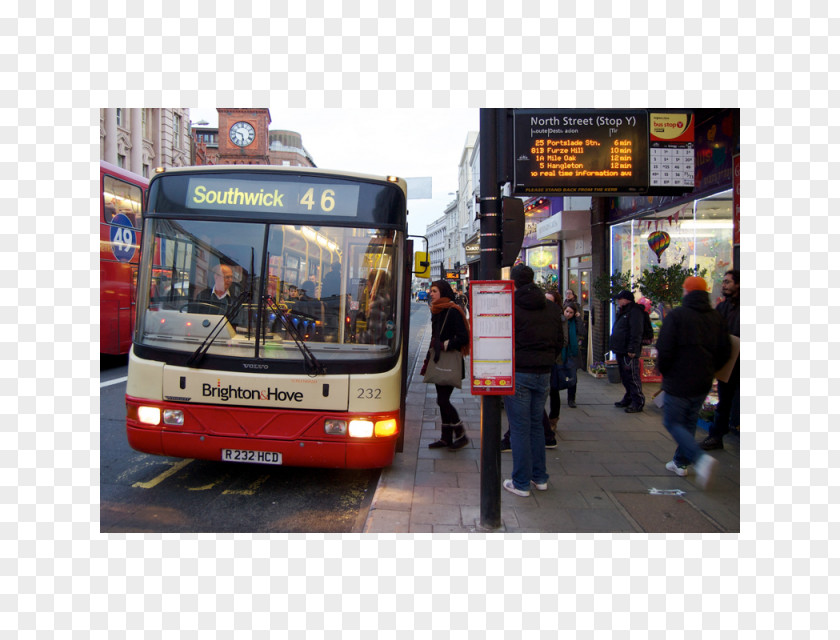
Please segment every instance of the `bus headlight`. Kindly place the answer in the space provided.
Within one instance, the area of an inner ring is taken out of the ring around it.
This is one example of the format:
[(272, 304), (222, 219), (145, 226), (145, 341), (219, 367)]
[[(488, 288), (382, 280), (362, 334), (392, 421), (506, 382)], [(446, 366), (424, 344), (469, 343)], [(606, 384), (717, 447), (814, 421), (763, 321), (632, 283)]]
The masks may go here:
[(330, 435), (346, 435), (347, 431), (347, 424), (345, 420), (329, 419), (324, 422), (324, 433)]
[(349, 427), (349, 435), (352, 437), (362, 438), (379, 437), (389, 437), (395, 435), (398, 431), (396, 419), (379, 420), (374, 423), (372, 420), (358, 419), (350, 420)]
[(178, 426), (183, 426), (184, 422), (184, 418), (183, 411), (179, 410), (167, 409), (163, 411), (163, 420), (164, 424)]
[(161, 418), (161, 412), (158, 407), (140, 406), (138, 409), (138, 420), (142, 423), (156, 426), (160, 424)]
[(394, 419), (390, 419), (386, 420), (378, 421), (375, 423), (374, 432), (376, 437), (386, 437), (395, 435), (397, 432), (397, 421)]
[(351, 420), (349, 424), (349, 434), (351, 437), (366, 438), (372, 437), (374, 432), (374, 422), (367, 420), (360, 420)]

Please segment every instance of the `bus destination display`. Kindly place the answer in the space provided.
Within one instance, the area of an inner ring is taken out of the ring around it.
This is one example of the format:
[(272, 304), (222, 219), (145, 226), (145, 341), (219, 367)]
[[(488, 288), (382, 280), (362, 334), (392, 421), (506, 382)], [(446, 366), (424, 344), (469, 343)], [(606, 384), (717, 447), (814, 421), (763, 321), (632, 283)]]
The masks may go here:
[(645, 193), (649, 186), (649, 154), (648, 115), (645, 110), (514, 110), (514, 194), (521, 195), (536, 193), (597, 194)]
[(276, 180), (255, 181), (201, 176), (189, 178), (185, 203), (188, 208), (213, 209), (224, 211), (234, 209), (282, 214), (311, 215), (317, 216), (332, 215), (355, 217), (358, 213), (359, 185), (335, 183), (325, 184)]

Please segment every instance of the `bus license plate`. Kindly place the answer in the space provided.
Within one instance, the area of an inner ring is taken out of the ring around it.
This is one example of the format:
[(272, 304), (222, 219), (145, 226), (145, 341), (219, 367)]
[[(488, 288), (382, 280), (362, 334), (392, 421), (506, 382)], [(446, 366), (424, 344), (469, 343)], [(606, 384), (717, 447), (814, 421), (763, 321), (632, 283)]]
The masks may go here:
[(221, 454), (222, 461), (248, 462), (277, 465), (282, 465), (282, 454), (277, 452), (273, 452), (233, 449), (222, 449)]

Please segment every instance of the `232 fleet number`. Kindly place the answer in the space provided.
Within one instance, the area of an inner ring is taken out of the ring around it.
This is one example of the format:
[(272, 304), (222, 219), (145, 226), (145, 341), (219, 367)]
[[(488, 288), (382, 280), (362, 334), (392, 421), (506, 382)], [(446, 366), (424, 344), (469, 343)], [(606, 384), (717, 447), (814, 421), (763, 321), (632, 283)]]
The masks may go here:
[(375, 388), (358, 388), (357, 391), (358, 392), (357, 399), (381, 399), (381, 389)]

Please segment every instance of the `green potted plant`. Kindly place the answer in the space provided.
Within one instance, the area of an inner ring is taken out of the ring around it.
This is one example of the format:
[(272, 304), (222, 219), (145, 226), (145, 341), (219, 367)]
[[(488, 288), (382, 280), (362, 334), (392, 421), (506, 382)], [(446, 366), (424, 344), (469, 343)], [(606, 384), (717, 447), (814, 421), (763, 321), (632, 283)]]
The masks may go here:
[(683, 295), (682, 284), (687, 277), (697, 275), (704, 278), (707, 271), (705, 268), (698, 271), (683, 266), (686, 256), (682, 256), (679, 262), (665, 268), (654, 265), (650, 268), (644, 270), (638, 280), (640, 292), (655, 305), (661, 304), (667, 308), (672, 308), (680, 304)]

